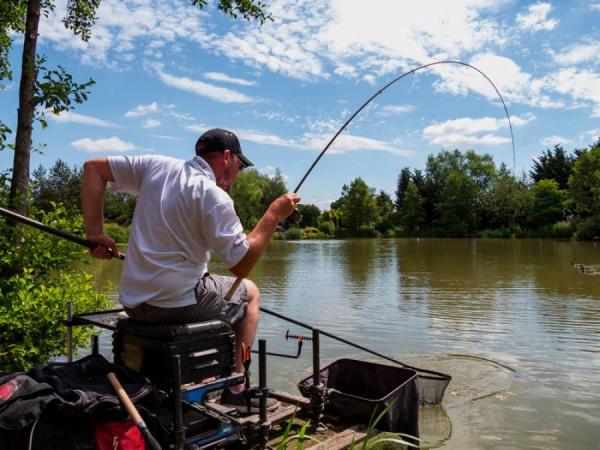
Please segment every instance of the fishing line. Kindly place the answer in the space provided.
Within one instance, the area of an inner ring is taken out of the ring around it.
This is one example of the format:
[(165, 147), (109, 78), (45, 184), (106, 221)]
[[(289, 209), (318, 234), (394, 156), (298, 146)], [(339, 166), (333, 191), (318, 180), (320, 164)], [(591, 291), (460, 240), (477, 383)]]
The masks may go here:
[(512, 124), (509, 113), (504, 100), (497, 87), (487, 75), (479, 69), (467, 63), (453, 60), (443, 60), (430, 63), (417, 67), (406, 72), (389, 82), (363, 103), (346, 121), (331, 139), (309, 168), (296, 187), (293, 192), (296, 194), (304, 182), (315, 166), (337, 138), (352, 121), (367, 105), (391, 86), (403, 78), (420, 70), (441, 64), (455, 64), (471, 68), (479, 73), (492, 85), (498, 96), (503, 106), (508, 122), (510, 130), (512, 144), (513, 158), (513, 177), (515, 173), (515, 148)]

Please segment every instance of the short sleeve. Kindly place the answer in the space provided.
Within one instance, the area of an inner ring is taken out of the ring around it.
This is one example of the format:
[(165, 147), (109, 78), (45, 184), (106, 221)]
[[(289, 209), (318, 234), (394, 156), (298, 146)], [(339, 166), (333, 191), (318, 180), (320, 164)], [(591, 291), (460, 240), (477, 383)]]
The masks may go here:
[(223, 264), (230, 268), (238, 264), (246, 254), (249, 248), (249, 244), (240, 221), (234, 210), (233, 203), (230, 201), (217, 204), (213, 207), (209, 213), (205, 214), (203, 219), (204, 225), (204, 234), (211, 250), (214, 251)]
[(112, 174), (115, 179), (111, 184), (115, 191), (129, 193), (135, 195), (139, 195), (144, 175), (147, 169), (154, 159), (149, 154), (144, 156), (118, 156), (108, 157), (108, 160)]

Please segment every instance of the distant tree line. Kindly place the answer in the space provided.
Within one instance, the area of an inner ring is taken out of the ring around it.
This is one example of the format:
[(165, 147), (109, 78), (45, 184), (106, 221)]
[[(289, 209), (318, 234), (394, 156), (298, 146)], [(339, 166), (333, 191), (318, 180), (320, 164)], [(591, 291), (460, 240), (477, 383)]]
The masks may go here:
[[(298, 226), (279, 236), (288, 238), (363, 237), (408, 237), (412, 236), (455, 237), (550, 237), (588, 239), (600, 237), (600, 141), (586, 149), (578, 149), (569, 154), (559, 145), (547, 150), (534, 161), (529, 173), (515, 177), (503, 163), (498, 168), (489, 154), (480, 155), (473, 151), (443, 151), (428, 157), (424, 170), (403, 168), (398, 175), (394, 198), (384, 191), (377, 191), (359, 177), (343, 186), (340, 197), (325, 212), (311, 204), (298, 205), (303, 218)], [(80, 212), (81, 167), (70, 167), (60, 159), (49, 170), (40, 167), (33, 172), (31, 188), (34, 207), (44, 211), (52, 210), (53, 204), (65, 203), (65, 208)], [(245, 170), (235, 182), (230, 193), (245, 229), (252, 229), (272, 201), (288, 190), (279, 169), (274, 176), (265, 176), (254, 170)], [(118, 227), (127, 227), (131, 222), (135, 205), (135, 197), (112, 191), (109, 187), (105, 201), (105, 219), (116, 226), (112, 230), (118, 234)]]

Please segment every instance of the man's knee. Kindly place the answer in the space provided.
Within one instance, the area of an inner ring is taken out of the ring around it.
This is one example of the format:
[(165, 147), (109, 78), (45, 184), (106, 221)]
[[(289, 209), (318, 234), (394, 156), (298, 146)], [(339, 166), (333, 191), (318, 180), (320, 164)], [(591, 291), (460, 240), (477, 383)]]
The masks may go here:
[(259, 301), (260, 295), (259, 288), (258, 290), (257, 286), (250, 280), (245, 279), (244, 282), (246, 286), (246, 289), (249, 303), (250, 302), (254, 302)]

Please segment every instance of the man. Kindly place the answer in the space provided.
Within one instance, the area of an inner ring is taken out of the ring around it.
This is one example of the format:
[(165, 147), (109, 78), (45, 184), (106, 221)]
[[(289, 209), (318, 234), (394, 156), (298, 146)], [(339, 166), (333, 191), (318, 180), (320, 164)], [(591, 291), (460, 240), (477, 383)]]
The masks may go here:
[[(96, 258), (108, 258), (119, 253), (115, 242), (103, 232), (103, 201), (107, 183), (111, 181), (113, 189), (138, 196), (130, 233), (127, 253), (120, 284), (120, 300), (129, 316), (135, 320), (150, 323), (183, 323), (219, 319), (232, 325), (236, 338), (236, 371), (244, 373), (241, 344), (251, 347), (257, 329), (259, 310), (259, 292), (255, 284), (248, 280), (242, 282), (230, 301), (223, 300), (225, 295), (234, 282), (234, 278), (208, 274), (207, 267), (212, 250), (237, 278), (245, 278), (263, 253), (279, 222), (291, 215), (300, 199), (296, 194), (283, 195), (271, 204), (254, 229), (246, 237), (232, 201), (227, 193), (240, 171), (253, 164), (243, 155), (237, 136), (227, 130), (213, 129), (203, 134), (196, 143), (196, 157), (188, 161), (153, 155), (128, 157), (124, 156), (97, 158), (85, 162), (82, 189), (82, 207), (87, 238), (99, 245), (90, 252)], [(224, 391), (221, 403), (236, 406), (245, 405), (242, 384)]]

